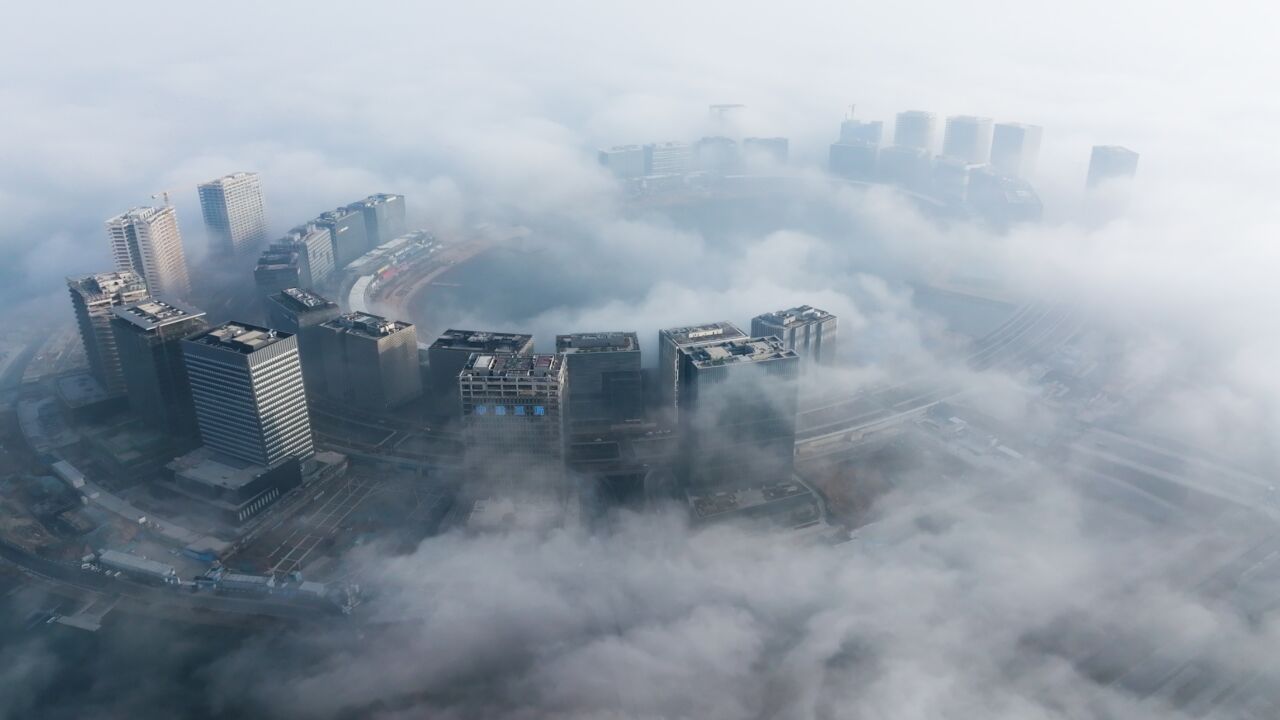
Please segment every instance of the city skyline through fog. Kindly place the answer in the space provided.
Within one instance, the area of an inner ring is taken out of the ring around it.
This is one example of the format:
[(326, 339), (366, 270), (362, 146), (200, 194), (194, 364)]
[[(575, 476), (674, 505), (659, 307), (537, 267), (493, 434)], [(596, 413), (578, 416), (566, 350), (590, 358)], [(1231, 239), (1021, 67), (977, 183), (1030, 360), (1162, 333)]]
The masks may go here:
[[(1269, 718), (1280, 712), (1271, 652), (1280, 602), (1280, 409), (1276, 219), (1270, 192), (1280, 100), (1269, 88), (1276, 10), (1244, 3), (1211, 12), (1190, 4), (781, 5), (715, 2), (698, 4), (424, 6), (389, 2), (345, 11), (315, 4), (13, 8), (14, 37), (0, 50), (1, 144), (0, 296), (11, 310), (0, 346), (0, 717), (565, 718)], [(909, 143), (910, 110), (933, 114), (927, 149)]]

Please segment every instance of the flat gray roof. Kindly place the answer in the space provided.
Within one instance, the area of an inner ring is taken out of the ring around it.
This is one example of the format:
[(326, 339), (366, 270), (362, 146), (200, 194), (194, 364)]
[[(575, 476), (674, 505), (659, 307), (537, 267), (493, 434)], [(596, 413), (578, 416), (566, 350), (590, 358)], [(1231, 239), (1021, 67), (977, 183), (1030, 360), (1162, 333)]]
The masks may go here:
[(151, 330), (168, 325), (204, 316), (205, 312), (177, 301), (150, 298), (142, 301), (112, 308), (114, 315), (144, 330)]
[(637, 332), (629, 331), (616, 331), (612, 332), (580, 333), (556, 335), (556, 352), (571, 354), (576, 353), (638, 351), (639, 347)]
[(778, 338), (764, 338), (739, 339), (682, 348), (681, 352), (689, 356), (697, 367), (712, 367), (733, 364), (757, 363), (773, 360), (798, 357), (797, 352), (786, 348)]
[(166, 466), (185, 479), (202, 484), (225, 489), (238, 489), (250, 483), (268, 469), (264, 467), (246, 462), (215, 452), (206, 446), (202, 446), (172, 461)]
[(310, 290), (299, 288), (288, 288), (272, 297), (282, 304), (297, 312), (304, 312), (337, 307), (335, 303)]
[(548, 377), (558, 375), (563, 362), (563, 356), (552, 354), (524, 355), (510, 353), (492, 354), (477, 354), (471, 356), (462, 372), (462, 376), (527, 378), (531, 377)]
[(358, 311), (344, 314), (332, 320), (323, 323), (322, 327), (345, 331), (349, 333), (376, 339), (414, 328), (412, 324), (389, 319), (369, 313)]
[(515, 353), (523, 349), (532, 339), (532, 335), (528, 334), (483, 331), (448, 329), (431, 344), (430, 349), (444, 349), (491, 353)]
[(664, 329), (659, 332), (662, 336), (670, 339), (678, 346), (684, 346), (737, 338), (745, 338), (746, 334), (731, 322), (725, 321), (696, 325)]
[(804, 324), (822, 321), (834, 317), (831, 313), (808, 305), (802, 305), (796, 307), (762, 314), (754, 318), (774, 325), (787, 326), (795, 324)]
[(231, 352), (247, 355), (291, 337), (292, 334), (278, 331), (268, 328), (240, 322), (228, 322), (187, 339), (186, 341), (216, 348)]

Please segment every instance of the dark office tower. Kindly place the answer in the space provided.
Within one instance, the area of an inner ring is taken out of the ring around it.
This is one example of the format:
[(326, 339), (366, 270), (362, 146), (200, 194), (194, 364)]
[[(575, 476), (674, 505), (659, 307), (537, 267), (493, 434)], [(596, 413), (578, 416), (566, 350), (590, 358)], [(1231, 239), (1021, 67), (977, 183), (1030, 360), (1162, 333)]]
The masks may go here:
[(864, 121), (851, 118), (842, 121), (839, 143), (867, 143), (878, 146), (882, 143), (883, 135), (883, 121)]
[(994, 129), (990, 157), (991, 165), (1001, 174), (1018, 178), (1027, 178), (1034, 173), (1041, 144), (1042, 130), (1040, 126), (1018, 123), (996, 123)]
[(894, 139), (894, 144), (899, 146), (924, 149), (931, 152), (935, 135), (936, 117), (933, 113), (922, 111), (913, 110), (900, 113), (896, 116)]
[(723, 174), (737, 172), (741, 165), (741, 158), (737, 142), (727, 137), (705, 137), (697, 142), (695, 151), (696, 165), (699, 170), (712, 173)]
[(558, 355), (473, 354), (459, 373), (458, 380), (468, 476), (486, 475), (495, 478), (525, 479), (539, 471), (556, 474), (563, 471), (565, 439), (563, 400), (567, 380), (563, 359)]
[(349, 206), (348, 209), (361, 212), (365, 221), (367, 250), (406, 234), (407, 230), (404, 196), (396, 194), (379, 193), (370, 196)]
[(689, 144), (681, 142), (664, 142), (643, 146), (645, 162), (645, 175), (682, 175), (692, 171), (694, 164), (694, 150)]
[(756, 137), (748, 137), (743, 140), (742, 151), (743, 155), (748, 162), (757, 162), (762, 161), (776, 165), (786, 164), (789, 156), (789, 142), (787, 138), (783, 137), (760, 138)]
[(533, 351), (533, 335), (524, 334), (448, 329), (432, 343), (428, 349), (429, 374), (433, 394), (450, 397), (443, 403), (455, 413), (458, 375), (466, 365), (472, 354), (496, 355), (505, 354), (530, 355)]
[(658, 372), (658, 399), (662, 408), (674, 417), (679, 405), (679, 397), (680, 349), (746, 337), (744, 333), (730, 321), (719, 322), (660, 330), (658, 340), (659, 349)]
[(953, 116), (947, 118), (942, 155), (959, 159), (974, 164), (987, 164), (990, 160), (993, 132), (992, 119), (972, 116)]
[(644, 148), (637, 145), (625, 145), (599, 150), (598, 155), (598, 160), (601, 166), (605, 168), (618, 178), (627, 179), (642, 177), (646, 174), (646, 161)]
[(1094, 187), (1108, 180), (1119, 178), (1129, 178), (1135, 176), (1139, 157), (1139, 154), (1123, 147), (1117, 146), (1094, 146), (1092, 150), (1087, 180), (1087, 187)]
[(333, 246), (333, 256), (336, 269), (340, 271), (350, 262), (364, 254), (377, 243), (370, 243), (363, 211), (346, 209), (345, 207), (323, 213), (312, 222), (329, 230)]
[(751, 333), (752, 337), (776, 337), (782, 340), (784, 349), (795, 350), (806, 362), (822, 364), (834, 363), (837, 347), (837, 318), (829, 312), (806, 305), (796, 307), (760, 315), (752, 320)]
[(176, 211), (172, 206), (158, 207), (136, 207), (125, 213), (107, 220), (106, 226), (117, 271), (134, 271), (144, 280), (151, 294), (169, 298), (184, 298), (190, 295), (191, 289), (182, 238), (177, 224)]
[(294, 228), (282, 238), (271, 245), (269, 250), (282, 251), (286, 250), (298, 252), (300, 268), (305, 269), (305, 274), (309, 280), (307, 287), (323, 285), (334, 273), (336, 268), (334, 259), (332, 238), (328, 229), (311, 223)]
[(692, 488), (747, 486), (791, 480), (793, 468), (800, 359), (795, 351), (785, 348), (778, 338), (756, 338), (725, 341), (680, 349), (680, 468), (683, 481)]
[(251, 252), (268, 238), (264, 204), (258, 173), (238, 172), (198, 185), (198, 189), (204, 221), (209, 231), (211, 248), (215, 254), (230, 255)]
[(878, 157), (880, 149), (877, 145), (866, 141), (853, 140), (843, 141), (830, 145), (829, 158), (829, 170), (833, 175), (847, 179), (865, 182), (874, 182), (878, 175)]
[(342, 315), (319, 326), (323, 344), (324, 394), (343, 405), (377, 411), (393, 408), (419, 397), (422, 391), (419, 371), (416, 329), (412, 324), (389, 320), (372, 314), (357, 312)]
[(264, 307), (268, 297), (291, 287), (311, 287), (311, 280), (305, 266), (305, 258), (301, 253), (286, 246), (273, 245), (263, 252), (259, 258), (254, 271), (255, 286), (260, 300)]
[(143, 301), (114, 307), (111, 323), (120, 359), (130, 407), (146, 424), (179, 437), (192, 438), (198, 436), (191, 392), (182, 353), (181, 340), (206, 328), (205, 313), (175, 301), (148, 299)]
[(117, 395), (124, 392), (126, 388), (119, 355), (111, 325), (112, 311), (115, 306), (136, 302), (148, 296), (147, 286), (139, 275), (131, 271), (120, 271), (67, 279), (71, 298), (90, 371), (109, 395)]
[(248, 463), (268, 467), (288, 458), (307, 459), (314, 453), (312, 437), (296, 336), (245, 323), (229, 322), (183, 340), (183, 355), (192, 393), (201, 440), (207, 447)]
[(567, 369), (568, 391), (568, 421), (570, 429), (577, 430), (640, 418), (642, 414), (641, 379), (641, 355), (636, 332), (602, 332), (558, 335), (556, 339), (556, 351), (563, 356)]
[(325, 389), (323, 356), (325, 332), (319, 326), (338, 317), (341, 313), (338, 305), (313, 292), (298, 288), (289, 288), (268, 298), (267, 307), (268, 325), (296, 336), (307, 390), (309, 394), (323, 393)]
[(882, 182), (895, 185), (917, 192), (925, 191), (930, 187), (932, 172), (932, 159), (927, 149), (917, 147), (894, 145), (880, 150), (878, 161), (878, 172)]

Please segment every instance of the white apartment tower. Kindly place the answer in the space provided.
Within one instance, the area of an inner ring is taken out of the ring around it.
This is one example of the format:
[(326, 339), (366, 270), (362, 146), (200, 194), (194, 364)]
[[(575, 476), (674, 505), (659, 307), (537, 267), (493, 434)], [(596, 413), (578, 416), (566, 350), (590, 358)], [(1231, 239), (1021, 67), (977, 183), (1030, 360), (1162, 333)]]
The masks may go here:
[(204, 221), (210, 233), (211, 252), (224, 255), (236, 255), (252, 252), (267, 239), (267, 230), (264, 203), (258, 174), (250, 172), (238, 172), (200, 184), (198, 189)]
[(171, 206), (158, 207), (136, 207), (105, 222), (117, 271), (134, 271), (143, 278), (152, 296), (164, 299), (186, 299), (190, 294), (191, 288), (182, 240), (177, 222), (175, 209)]

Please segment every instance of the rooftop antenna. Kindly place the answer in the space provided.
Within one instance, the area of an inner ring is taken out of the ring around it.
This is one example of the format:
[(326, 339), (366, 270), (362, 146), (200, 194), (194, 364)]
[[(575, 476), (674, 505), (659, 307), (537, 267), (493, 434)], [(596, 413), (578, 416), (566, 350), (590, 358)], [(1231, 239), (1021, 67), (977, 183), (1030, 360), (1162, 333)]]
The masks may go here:
[(851, 120), (855, 118), (856, 104), (850, 104), (846, 119)]

